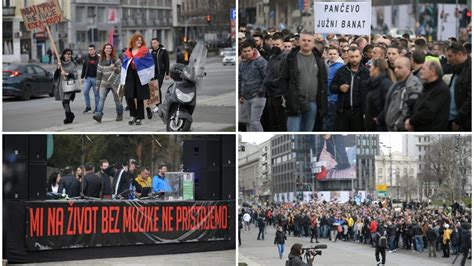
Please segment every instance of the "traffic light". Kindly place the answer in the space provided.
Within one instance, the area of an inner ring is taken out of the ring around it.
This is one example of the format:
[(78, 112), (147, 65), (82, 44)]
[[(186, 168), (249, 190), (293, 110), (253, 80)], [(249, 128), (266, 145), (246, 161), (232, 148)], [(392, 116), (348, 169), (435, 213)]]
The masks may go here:
[(211, 15), (207, 15), (206, 19), (208, 24), (212, 23), (211, 22)]

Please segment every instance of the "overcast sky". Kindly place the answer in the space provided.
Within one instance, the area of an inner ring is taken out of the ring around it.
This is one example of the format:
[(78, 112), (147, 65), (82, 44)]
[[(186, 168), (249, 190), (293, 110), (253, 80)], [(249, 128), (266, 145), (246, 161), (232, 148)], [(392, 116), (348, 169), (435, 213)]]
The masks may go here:
[[(402, 152), (402, 135), (399, 133), (381, 133), (379, 137), (380, 140), (384, 145), (393, 147), (391, 152), (396, 151)], [(274, 133), (266, 132), (262, 132), (258, 133), (241, 133), (242, 137), (242, 141), (252, 143), (259, 144), (269, 139), (275, 135)], [(382, 151), (388, 153), (388, 149), (382, 148)]]

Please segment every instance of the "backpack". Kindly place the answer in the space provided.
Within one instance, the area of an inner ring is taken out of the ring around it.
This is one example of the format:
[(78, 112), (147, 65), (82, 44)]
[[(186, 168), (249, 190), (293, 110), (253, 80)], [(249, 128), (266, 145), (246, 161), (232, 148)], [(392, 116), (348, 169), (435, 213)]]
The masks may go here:
[(387, 239), (386, 234), (384, 231), (384, 235), (380, 235), (378, 232), (377, 234), (379, 237), (378, 242), (378, 246), (382, 248), (387, 248)]

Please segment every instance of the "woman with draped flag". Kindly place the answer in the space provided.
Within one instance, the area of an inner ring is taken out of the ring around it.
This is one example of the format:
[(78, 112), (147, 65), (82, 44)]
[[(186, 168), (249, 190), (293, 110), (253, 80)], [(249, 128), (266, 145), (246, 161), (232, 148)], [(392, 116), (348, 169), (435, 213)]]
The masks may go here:
[(144, 37), (139, 33), (135, 33), (131, 38), (129, 42), (129, 46), (123, 55), (122, 61), (121, 82), (124, 88), (125, 95), (129, 108), (131, 118), (128, 125), (141, 125), (141, 120), (145, 118), (144, 113), (144, 100), (149, 99), (149, 88), (148, 84), (154, 76), (154, 60), (145, 45)]

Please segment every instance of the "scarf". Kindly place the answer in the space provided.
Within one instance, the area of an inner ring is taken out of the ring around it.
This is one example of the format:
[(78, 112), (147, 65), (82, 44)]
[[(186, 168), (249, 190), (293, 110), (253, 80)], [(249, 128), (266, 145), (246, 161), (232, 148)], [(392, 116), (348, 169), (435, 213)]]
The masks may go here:
[(145, 46), (140, 46), (139, 50), (135, 56), (132, 55), (131, 49), (127, 49), (125, 53), (123, 54), (122, 63), (121, 80), (121, 84), (124, 85), (125, 83), (128, 68), (133, 61), (139, 77), (141, 85), (148, 84), (150, 80), (154, 77), (154, 61), (152, 56), (148, 50)]

